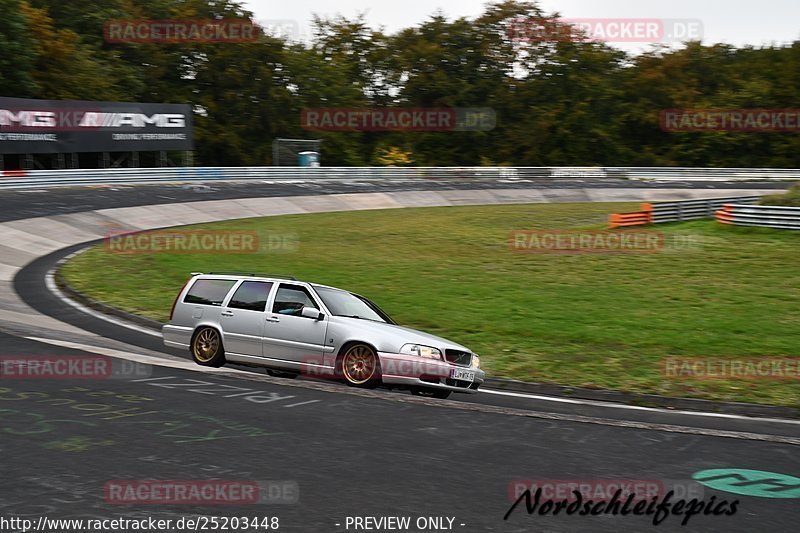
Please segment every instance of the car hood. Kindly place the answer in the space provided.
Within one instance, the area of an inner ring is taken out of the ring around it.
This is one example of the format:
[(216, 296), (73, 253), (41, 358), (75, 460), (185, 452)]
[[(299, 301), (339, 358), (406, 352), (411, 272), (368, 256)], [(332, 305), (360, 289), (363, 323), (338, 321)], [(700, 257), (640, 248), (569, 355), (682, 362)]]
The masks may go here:
[(403, 344), (415, 343), (442, 349), (451, 349), (472, 352), (468, 348), (444, 338), (403, 326), (360, 319), (344, 317), (332, 317), (331, 319), (350, 328), (357, 329), (361, 332), (370, 334), (382, 340), (380, 344), (384, 346), (388, 344), (395, 347), (391, 351), (399, 351)]

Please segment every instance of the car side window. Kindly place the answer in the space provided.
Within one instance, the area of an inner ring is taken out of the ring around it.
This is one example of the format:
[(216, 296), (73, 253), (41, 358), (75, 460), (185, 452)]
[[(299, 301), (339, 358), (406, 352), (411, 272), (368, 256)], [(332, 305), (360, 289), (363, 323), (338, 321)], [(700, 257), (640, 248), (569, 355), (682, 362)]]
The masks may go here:
[(184, 303), (217, 306), (221, 306), (231, 288), (236, 284), (236, 280), (198, 279), (194, 283), (184, 298)]
[(273, 313), (284, 315), (299, 316), (303, 307), (317, 308), (318, 306), (315, 302), (306, 288), (299, 286), (282, 284), (277, 292), (273, 308)]
[(266, 308), (267, 299), (272, 288), (273, 284), (268, 282), (250, 281), (244, 281), (234, 294), (228, 306), (230, 308), (264, 312)]

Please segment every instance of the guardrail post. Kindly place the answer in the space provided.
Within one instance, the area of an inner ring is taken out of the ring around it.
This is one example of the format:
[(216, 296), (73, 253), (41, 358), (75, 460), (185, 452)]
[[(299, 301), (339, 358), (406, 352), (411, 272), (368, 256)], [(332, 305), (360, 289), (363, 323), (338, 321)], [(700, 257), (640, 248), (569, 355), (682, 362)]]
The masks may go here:
[(640, 208), (642, 212), (644, 212), (646, 216), (647, 224), (651, 224), (654, 223), (653, 207), (651, 203), (643, 203)]
[(715, 220), (719, 223), (727, 224), (731, 224), (731, 222), (727, 220), (729, 214), (728, 211), (729, 204), (724, 204), (722, 209), (715, 212)]

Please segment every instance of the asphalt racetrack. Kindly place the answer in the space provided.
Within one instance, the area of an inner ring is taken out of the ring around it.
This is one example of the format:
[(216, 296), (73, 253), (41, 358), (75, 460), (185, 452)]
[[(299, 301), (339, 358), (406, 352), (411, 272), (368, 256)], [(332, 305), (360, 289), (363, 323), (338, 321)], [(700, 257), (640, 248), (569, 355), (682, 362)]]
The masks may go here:
[[(31, 314), (30, 323), (0, 321), (0, 356), (18, 358), (51, 356), (106, 363), (114, 370), (106, 379), (42, 379), (5, 374), (0, 377), (0, 425), (3, 483), (0, 493), (0, 512), (2, 531), (88, 531), (85, 523), (57, 529), (50, 519), (104, 520), (113, 518), (172, 520), (170, 530), (202, 530), (177, 521), (207, 516), (206, 531), (228, 518), (226, 531), (347, 531), (676, 531), (794, 531), (800, 518), (800, 490), (781, 476), (800, 476), (800, 421), (667, 411), (490, 392), (443, 401), (417, 398), (403, 392), (354, 390), (335, 383), (310, 380), (285, 381), (239, 367), (207, 372), (192, 364), (187, 353), (164, 348), (158, 336), (86, 314), (58, 298), (47, 285), (46, 277), (57, 261), (85, 244), (37, 258), (17, 273), (12, 289), (29, 308), (6, 311)], [(371, 192), (388, 187), (424, 190), (437, 184), (247, 184), (243, 185), (128, 187), (1, 192), (3, 221), (105, 208), (211, 199), (283, 195)], [(655, 526), (653, 513), (541, 514), (546, 494), (529, 516), (524, 501), (511, 509), (524, 487), (569, 487), (571, 483), (608, 496), (617, 485), (657, 491), (656, 498), (673, 489), (673, 512)], [(147, 481), (257, 485), (257, 499), (219, 489), (213, 501), (169, 503), (128, 500), (125, 488)], [(744, 473), (731, 477), (727, 487), (701, 485), (691, 477), (712, 468), (773, 472), (778, 477), (757, 480)], [(681, 500), (709, 502), (703, 511), (686, 519)], [(37, 323), (36, 313), (56, 318), (65, 326), (60, 329)], [(257, 525), (233, 527), (232, 516), (258, 520)], [(503, 184), (503, 188), (550, 186), (550, 184)], [(691, 185), (725, 189), (725, 183)], [(785, 188), (778, 184), (757, 184), (757, 188)]]

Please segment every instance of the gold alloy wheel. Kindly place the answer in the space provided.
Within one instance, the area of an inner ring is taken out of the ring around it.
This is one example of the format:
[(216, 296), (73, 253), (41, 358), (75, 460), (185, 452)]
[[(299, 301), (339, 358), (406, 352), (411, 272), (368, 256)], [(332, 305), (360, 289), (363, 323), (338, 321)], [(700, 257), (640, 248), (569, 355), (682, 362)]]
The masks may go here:
[(349, 348), (343, 358), (342, 367), (344, 376), (348, 382), (354, 385), (363, 385), (374, 379), (377, 372), (377, 355), (367, 346), (359, 344)]
[(220, 340), (219, 335), (213, 328), (205, 328), (196, 335), (193, 345), (193, 352), (196, 359), (203, 363), (208, 363), (212, 361), (219, 351)]

